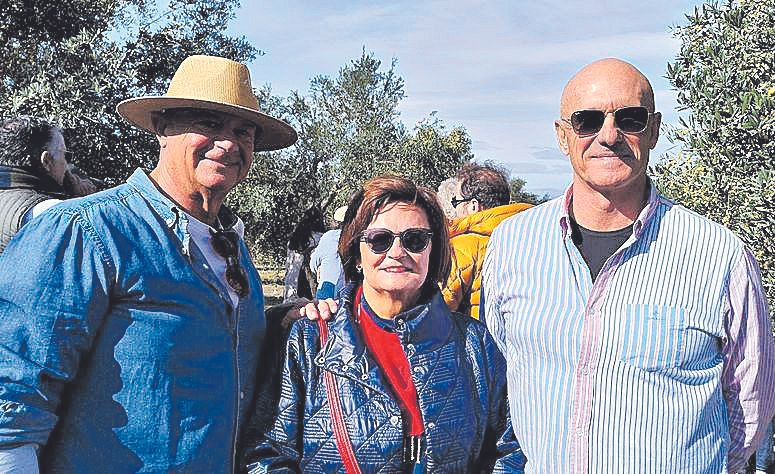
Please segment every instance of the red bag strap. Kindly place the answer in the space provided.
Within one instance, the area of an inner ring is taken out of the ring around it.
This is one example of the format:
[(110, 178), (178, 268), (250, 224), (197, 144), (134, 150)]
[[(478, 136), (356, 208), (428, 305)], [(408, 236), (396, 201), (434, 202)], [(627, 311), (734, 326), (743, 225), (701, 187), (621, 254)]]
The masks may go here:
[[(336, 440), (336, 444), (347, 474), (361, 474), (361, 470), (358, 464), (346, 426), (344, 419), (342, 407), (336, 380), (334, 374), (323, 369), (325, 387), (330, 409), (332, 423)], [(321, 349), (326, 343), (328, 336), (328, 324), (320, 318), (317, 321), (319, 329), (321, 345)]]

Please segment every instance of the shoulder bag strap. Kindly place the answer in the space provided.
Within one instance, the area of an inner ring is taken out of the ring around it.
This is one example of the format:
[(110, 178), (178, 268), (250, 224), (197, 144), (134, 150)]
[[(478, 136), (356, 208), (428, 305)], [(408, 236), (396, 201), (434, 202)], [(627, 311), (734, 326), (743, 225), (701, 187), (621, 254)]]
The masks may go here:
[[(336, 444), (347, 474), (361, 474), (361, 470), (356, 459), (352, 444), (349, 437), (344, 419), (342, 406), (335, 377), (333, 373), (323, 370), (325, 387), (329, 405), (332, 423), (336, 440)], [(328, 323), (319, 318), (317, 321), (319, 329), (321, 345), (321, 349), (325, 345), (328, 335)]]

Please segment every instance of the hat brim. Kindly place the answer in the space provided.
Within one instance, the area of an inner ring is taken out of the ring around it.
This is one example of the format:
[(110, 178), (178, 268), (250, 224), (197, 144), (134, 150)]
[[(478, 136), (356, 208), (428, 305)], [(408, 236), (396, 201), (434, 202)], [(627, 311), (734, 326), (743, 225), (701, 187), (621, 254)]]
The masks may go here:
[(281, 149), (293, 145), (297, 139), (297, 133), (292, 127), (283, 121), (249, 108), (228, 104), (204, 100), (164, 96), (148, 96), (124, 100), (117, 105), (117, 113), (136, 126), (152, 133), (156, 134), (152, 119), (152, 113), (174, 108), (191, 108), (209, 110), (231, 114), (247, 120), (257, 125), (261, 131), (255, 140), (254, 151), (271, 151)]

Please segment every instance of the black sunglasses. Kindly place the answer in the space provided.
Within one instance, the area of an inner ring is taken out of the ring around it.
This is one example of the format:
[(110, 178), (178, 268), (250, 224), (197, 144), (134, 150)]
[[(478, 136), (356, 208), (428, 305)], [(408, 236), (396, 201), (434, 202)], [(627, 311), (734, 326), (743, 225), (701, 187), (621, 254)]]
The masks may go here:
[[(648, 124), (649, 118), (654, 113), (650, 113), (645, 107), (639, 106), (630, 106), (617, 109), (612, 112), (614, 116), (614, 123), (617, 129), (624, 133), (634, 134), (643, 132), (646, 128)], [(570, 124), (577, 135), (586, 136), (598, 133), (602, 129), (606, 116), (609, 112), (592, 109), (586, 109), (573, 112), (569, 119), (565, 118), (561, 119)]]
[(451, 200), (452, 207), (455, 208), (460, 204), (464, 202), (467, 202), (476, 199), (475, 197), (464, 198), (458, 199), (454, 197)]
[(211, 243), (215, 252), (226, 260), (226, 270), (225, 274), (227, 282), (232, 289), (242, 298), (247, 297), (249, 290), (249, 285), (247, 275), (245, 271), (241, 266), (239, 262), (239, 238), (237, 234), (234, 230), (222, 230), (214, 231), (210, 228), (211, 239)]
[(362, 233), (360, 240), (367, 244), (372, 252), (376, 254), (385, 254), (392, 246), (395, 238), (399, 238), (401, 246), (407, 251), (413, 253), (419, 253), (426, 249), (433, 234), (430, 230), (418, 228), (412, 228), (403, 231), (398, 234), (386, 229), (368, 229)]

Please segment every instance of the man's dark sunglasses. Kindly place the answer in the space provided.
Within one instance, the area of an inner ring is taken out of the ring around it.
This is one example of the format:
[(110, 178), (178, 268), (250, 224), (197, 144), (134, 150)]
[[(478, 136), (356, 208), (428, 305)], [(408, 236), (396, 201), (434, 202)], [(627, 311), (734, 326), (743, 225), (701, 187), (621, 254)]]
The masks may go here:
[[(614, 123), (617, 129), (624, 133), (636, 134), (644, 131), (648, 125), (649, 117), (654, 114), (649, 112), (645, 107), (639, 106), (622, 107), (613, 111), (614, 119)], [(570, 124), (577, 135), (586, 136), (598, 133), (602, 129), (606, 116), (608, 112), (592, 109), (586, 109), (573, 112), (569, 119), (563, 118), (562, 120)]]
[(395, 238), (399, 238), (401, 246), (407, 251), (413, 253), (419, 253), (426, 249), (433, 234), (430, 230), (418, 228), (412, 228), (403, 231), (398, 234), (386, 229), (369, 229), (363, 232), (360, 241), (365, 242), (373, 253), (378, 254), (385, 254), (392, 246)]
[(460, 204), (464, 202), (467, 202), (476, 199), (475, 197), (463, 198), (458, 199), (458, 198), (453, 197), (451, 200), (451, 205), (452, 203), (453, 208), (455, 208)]
[(242, 298), (247, 297), (249, 290), (249, 284), (246, 272), (241, 266), (239, 262), (239, 238), (237, 234), (234, 230), (222, 230), (214, 231), (210, 228), (211, 240), (212, 246), (216, 253), (225, 259), (227, 264), (225, 274), (227, 282), (232, 289)]

